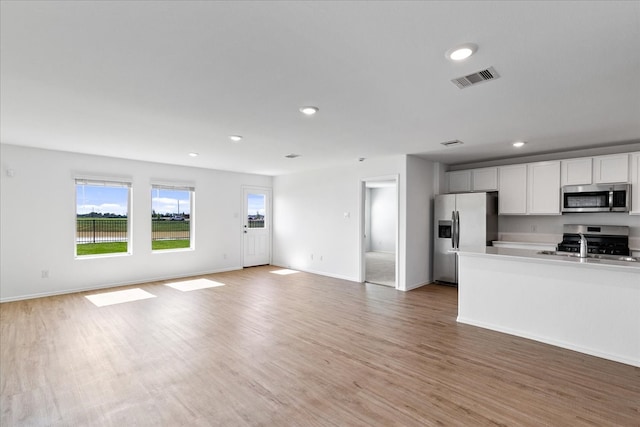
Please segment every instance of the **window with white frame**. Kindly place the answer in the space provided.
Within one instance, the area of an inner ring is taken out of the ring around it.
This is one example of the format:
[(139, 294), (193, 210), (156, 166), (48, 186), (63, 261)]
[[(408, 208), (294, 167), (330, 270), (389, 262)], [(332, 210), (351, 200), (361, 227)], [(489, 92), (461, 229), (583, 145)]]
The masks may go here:
[(131, 182), (84, 179), (77, 178), (75, 182), (76, 192), (76, 257), (124, 254), (131, 254), (131, 233), (129, 209), (131, 198)]
[(152, 210), (151, 214), (152, 232), (152, 251), (187, 249), (194, 248), (193, 229), (194, 220), (193, 213), (194, 197), (195, 191), (194, 187), (159, 185), (153, 184), (152, 189)]

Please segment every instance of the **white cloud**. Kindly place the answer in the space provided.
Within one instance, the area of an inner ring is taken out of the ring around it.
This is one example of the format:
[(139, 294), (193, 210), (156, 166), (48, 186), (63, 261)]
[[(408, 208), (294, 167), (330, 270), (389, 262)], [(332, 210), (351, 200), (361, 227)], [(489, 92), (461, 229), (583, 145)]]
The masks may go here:
[(180, 199), (161, 197), (152, 197), (152, 203), (153, 209), (158, 213), (164, 214), (165, 213), (190, 213), (190, 204), (188, 199)]
[(87, 214), (92, 212), (103, 213), (112, 213), (120, 215), (127, 215), (127, 207), (119, 204), (111, 203), (106, 203), (98, 205), (91, 204), (77, 205), (77, 214)]

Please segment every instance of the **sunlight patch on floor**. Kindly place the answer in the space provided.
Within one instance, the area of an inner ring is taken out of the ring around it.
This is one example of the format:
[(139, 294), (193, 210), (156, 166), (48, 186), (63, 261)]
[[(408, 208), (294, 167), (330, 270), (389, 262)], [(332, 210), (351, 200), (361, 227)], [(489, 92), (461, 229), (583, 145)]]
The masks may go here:
[(287, 269), (282, 269), (278, 270), (270, 271), (270, 273), (282, 275), (288, 275), (298, 273), (298, 271)]
[(90, 295), (85, 297), (95, 305), (99, 307), (129, 302), (151, 298), (155, 298), (156, 296), (138, 288), (116, 291)]
[(206, 279), (195, 279), (193, 280), (174, 282), (165, 284), (165, 285), (178, 290), (185, 292), (202, 289), (223, 286), (226, 284)]

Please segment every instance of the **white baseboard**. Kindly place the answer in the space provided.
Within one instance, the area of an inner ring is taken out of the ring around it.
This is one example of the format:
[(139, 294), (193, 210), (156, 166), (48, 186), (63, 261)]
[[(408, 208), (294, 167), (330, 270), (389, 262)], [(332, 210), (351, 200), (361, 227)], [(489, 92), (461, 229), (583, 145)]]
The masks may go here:
[(60, 295), (82, 292), (126, 286), (144, 284), (149, 282), (171, 280), (202, 275), (219, 273), (223, 272), (240, 270), (244, 267), (240, 266), (235, 266), (221, 269), (170, 276), (165, 276), (153, 277), (131, 281), (127, 281), (93, 286), (89, 287), (77, 288), (33, 294), (22, 295), (6, 298), (0, 298), (0, 303), (32, 299)]
[(607, 353), (589, 348), (575, 345), (571, 343), (563, 341), (551, 339), (547, 337), (532, 334), (495, 325), (464, 318), (457, 316), (457, 322), (492, 330), (499, 332), (521, 337), (574, 351), (633, 366), (640, 367), (640, 360), (631, 359), (627, 357), (621, 356), (614, 354)]
[(413, 284), (406, 287), (407, 288), (402, 291), (410, 291), (427, 285), (432, 284), (432, 280), (430, 280), (426, 282)]
[(348, 276), (338, 275), (330, 273), (309, 269), (297, 268), (294, 266), (284, 266), (277, 264), (272, 264), (272, 266), (276, 267), (289, 269), (308, 273), (334, 278), (348, 281), (352, 282), (361, 283), (355, 278)]

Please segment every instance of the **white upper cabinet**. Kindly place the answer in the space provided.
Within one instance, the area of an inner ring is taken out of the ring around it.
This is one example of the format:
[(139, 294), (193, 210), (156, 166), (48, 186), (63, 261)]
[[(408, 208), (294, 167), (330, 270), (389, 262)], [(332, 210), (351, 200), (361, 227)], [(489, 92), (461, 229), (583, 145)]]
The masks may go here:
[(471, 191), (471, 170), (464, 170), (458, 171), (446, 172), (448, 183), (448, 192), (451, 193), (467, 192)]
[(631, 183), (631, 213), (640, 215), (640, 152), (619, 154), (500, 166), (447, 172), (448, 188), (451, 193), (475, 191), (499, 191), (499, 215), (561, 215), (561, 187), (567, 185), (580, 185), (626, 183)]
[(631, 214), (640, 214), (640, 152), (630, 154), (631, 160), (631, 200), (632, 206), (631, 210)]
[(551, 161), (499, 167), (499, 214), (504, 215), (560, 215), (560, 181), (561, 161)]
[(551, 161), (549, 162), (541, 162), (528, 164), (527, 167), (528, 174), (527, 179), (527, 213), (534, 215), (560, 215), (560, 183), (561, 161)]
[(465, 170), (446, 172), (449, 193), (454, 193), (480, 191), (494, 191), (498, 190), (498, 169), (495, 167)]
[(504, 166), (498, 168), (499, 177), (498, 175), (499, 194), (498, 198), (499, 204), (499, 214), (521, 214), (523, 215), (527, 213), (527, 164)]
[(629, 154), (619, 154), (615, 155), (593, 157), (593, 181), (595, 184), (606, 183), (625, 183), (629, 182)]
[(588, 185), (592, 184), (593, 175), (592, 166), (593, 161), (591, 157), (586, 158), (561, 160), (561, 182), (562, 186), (569, 185)]
[(472, 191), (494, 191), (498, 190), (498, 171), (497, 167), (488, 168), (476, 169), (471, 170), (471, 174)]

